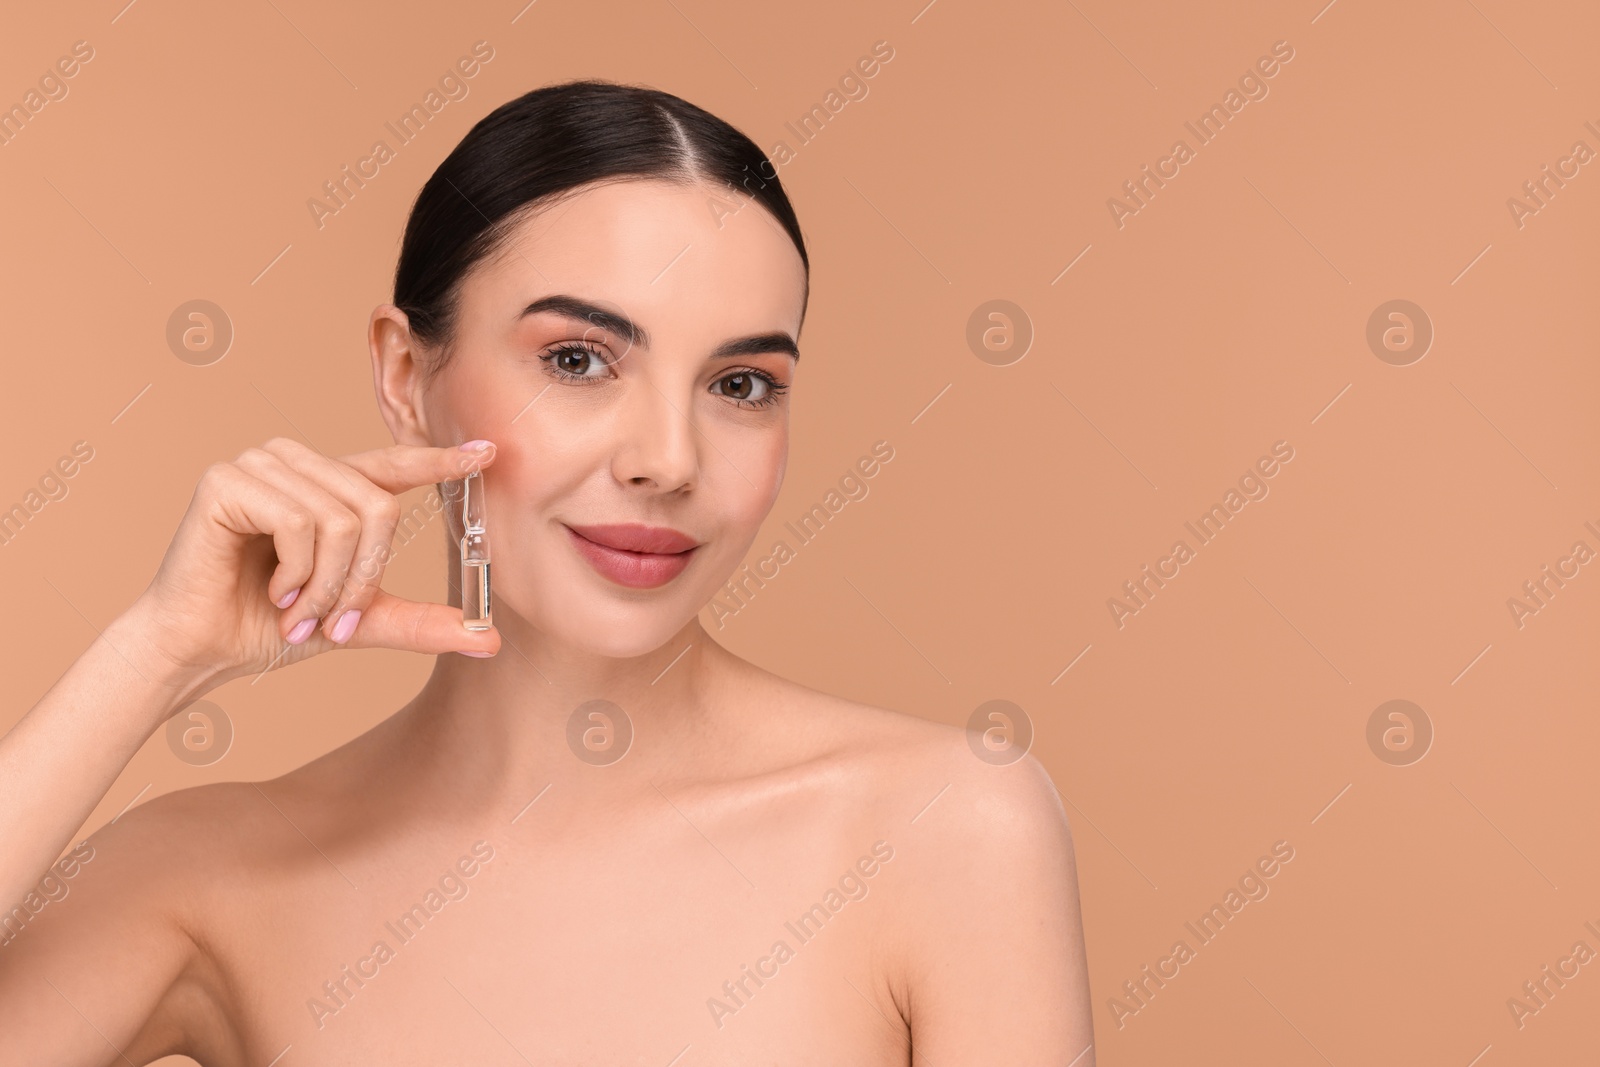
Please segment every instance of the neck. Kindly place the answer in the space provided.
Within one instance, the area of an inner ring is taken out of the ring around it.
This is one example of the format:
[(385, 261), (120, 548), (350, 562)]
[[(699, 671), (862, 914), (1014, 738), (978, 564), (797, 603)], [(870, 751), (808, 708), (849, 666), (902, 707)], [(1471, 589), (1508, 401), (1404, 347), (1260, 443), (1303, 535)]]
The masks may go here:
[(430, 779), (437, 771), (449, 780), (433, 784), (501, 805), (543, 787), (581, 776), (587, 785), (632, 791), (689, 762), (691, 746), (718, 702), (716, 693), (742, 661), (717, 644), (694, 617), (658, 649), (633, 657), (608, 656), (557, 641), (511, 616), (497, 619), (503, 643), (498, 655), (484, 660), (449, 653), (437, 656), (432, 676), (401, 714), (408, 743), (416, 745), (414, 766)]

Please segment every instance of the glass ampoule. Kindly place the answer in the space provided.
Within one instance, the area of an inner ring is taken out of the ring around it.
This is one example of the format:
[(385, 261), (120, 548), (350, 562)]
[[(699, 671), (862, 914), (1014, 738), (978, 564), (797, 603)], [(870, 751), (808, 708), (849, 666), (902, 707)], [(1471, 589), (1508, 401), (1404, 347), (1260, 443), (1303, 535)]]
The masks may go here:
[(485, 524), (485, 500), (481, 471), (473, 470), (463, 481), (462, 516), (464, 531), (459, 543), (463, 622), (466, 628), (472, 630), (486, 630), (491, 628), (490, 554)]

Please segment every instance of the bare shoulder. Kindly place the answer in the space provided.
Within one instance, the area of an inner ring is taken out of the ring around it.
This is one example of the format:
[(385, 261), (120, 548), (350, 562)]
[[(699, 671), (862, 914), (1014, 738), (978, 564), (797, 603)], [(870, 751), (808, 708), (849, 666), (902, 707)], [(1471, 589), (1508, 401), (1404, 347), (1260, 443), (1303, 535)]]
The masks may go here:
[(135, 906), (193, 930), (201, 900), (214, 896), (216, 888), (230, 889), (258, 883), (259, 873), (280, 861), (289, 828), (256, 783), (228, 782), (186, 788), (159, 796), (124, 812), (89, 836), (80, 847), (92, 856), (84, 865), (78, 891), (85, 904), (101, 897), (123, 909)]
[[(115, 880), (122, 892), (142, 892), (145, 881), (158, 885), (170, 876), (184, 878), (189, 859), (197, 859), (234, 835), (235, 828), (248, 807), (242, 794), (249, 787), (236, 782), (186, 788), (155, 797), (123, 812), (91, 834), (80, 847), (94, 854), (91, 862), (84, 865), (86, 871), (105, 872), (98, 880)], [(164, 885), (155, 891), (166, 893)]]
[[(78, 1062), (76, 1002), (98, 1005), (97, 1023), (138, 1063), (180, 1050), (189, 1041), (206, 1034), (213, 1050), (227, 1047), (229, 1030), (216, 991), (222, 987), (206, 947), (214, 933), (218, 905), (260, 887), (259, 871), (278, 860), (280, 837), (262, 816), (260, 798), (251, 803), (252, 786), (229, 784), (191, 788), (160, 796), (121, 814), (66, 853), (7, 916), (0, 946), (0, 1028), (35, 1054), (28, 1062)], [(55, 974), (59, 987), (37, 981), (40, 974)]]
[(1043, 765), (1029, 753), (1027, 725), (986, 716), (978, 729), (909, 715), (784, 683), (759, 692), (777, 720), (766, 740), (779, 742), (791, 756), (789, 775), (821, 781), (823, 788), (800, 790), (807, 819), (826, 811), (834, 829), (873, 849), (855, 865), (863, 878), (872, 878), (871, 976), (861, 992), (886, 1019), (904, 1019), (915, 1046), (940, 1063), (1092, 1064), (1087, 968), (1073, 841), (1063, 799)]
[[(260, 782), (222, 782), (186, 788), (160, 795), (121, 813), (86, 838), (64, 860), (76, 859), (76, 868), (61, 890), (63, 904), (40, 915), (58, 921), (39, 924), (42, 941), (114, 946), (130, 931), (138, 942), (169, 944), (176, 955), (192, 956), (196, 947), (211, 944), (229, 915), (244, 901), (262, 902), (302, 878), (319, 876), (316, 851), (307, 845), (308, 781), (296, 772), (279, 779)], [(66, 873), (60, 862), (52, 871), (59, 877)]]
[[(971, 1007), (997, 997), (998, 1014), (1042, 995), (1037, 1017), (1049, 1023), (1028, 1033), (1044, 1049), (1081, 1051), (1087, 1034), (1086, 966), (1073, 840), (1062, 797), (1044, 766), (1025, 749), (1026, 732), (999, 720), (985, 720), (984, 730), (974, 731), (796, 687), (791, 715), (805, 723), (820, 754), (815, 761), (833, 769), (831, 793), (845, 799), (833, 808), (852, 840), (871, 842), (883, 873), (877, 880), (884, 1004), (902, 1011), (923, 1039), (946, 1041), (953, 1049), (972, 1038), (971, 1056), (982, 1058), (982, 1044), (955, 1021), (972, 1016)], [(1017, 989), (1018, 973), (1030, 976), (1033, 986)]]
[(993, 854), (998, 862), (989, 867), (1003, 876), (1005, 867), (1030, 862), (1019, 853), (1070, 860), (1070, 830), (1061, 797), (1045, 767), (1028, 751), (1024, 724), (993, 720), (981, 732), (844, 698), (780, 679), (773, 684), (790, 734), (807, 740), (796, 748), (833, 770), (861, 804), (865, 816), (931, 843), (929, 851), (952, 848), (968, 855)]

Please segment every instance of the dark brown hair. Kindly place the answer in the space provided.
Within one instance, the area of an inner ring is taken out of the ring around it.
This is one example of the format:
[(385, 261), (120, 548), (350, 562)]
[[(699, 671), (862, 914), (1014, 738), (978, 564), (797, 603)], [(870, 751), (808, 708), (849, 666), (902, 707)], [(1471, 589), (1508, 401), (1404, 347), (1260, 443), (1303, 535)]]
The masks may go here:
[(460, 285), (471, 269), (493, 254), (524, 213), (594, 182), (650, 178), (684, 182), (705, 181), (736, 187), (771, 213), (792, 239), (805, 267), (809, 294), (809, 262), (798, 220), (768, 158), (749, 138), (728, 123), (672, 94), (652, 89), (597, 80), (577, 80), (536, 89), (501, 106), (479, 121), (437, 168), (418, 194), (407, 223), (395, 275), (393, 303), (407, 315), (412, 333), (426, 345), (448, 353)]

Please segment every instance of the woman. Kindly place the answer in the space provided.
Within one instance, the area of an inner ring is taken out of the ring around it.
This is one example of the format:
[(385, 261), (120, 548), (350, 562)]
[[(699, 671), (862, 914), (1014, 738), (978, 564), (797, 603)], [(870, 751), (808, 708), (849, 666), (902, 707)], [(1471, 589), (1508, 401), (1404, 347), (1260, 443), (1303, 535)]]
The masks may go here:
[[(0, 744), (3, 900), (30, 901), (0, 952), (0, 1063), (137, 1064), (178, 1052), (212, 1065), (372, 1063), (751, 1064), (1093, 1064), (1087, 983), (1069, 826), (1047, 775), (1031, 756), (1002, 766), (975, 758), (962, 731), (822, 694), (738, 659), (708, 637), (697, 616), (743, 558), (781, 487), (809, 266), (798, 223), (770, 164), (750, 140), (717, 118), (667, 93), (578, 81), (530, 92), (481, 120), (422, 188), (406, 228), (392, 303), (375, 309), (368, 329), (377, 398), (396, 445), (334, 460), (282, 438), (207, 469), (155, 579)], [(411, 702), (365, 735), (280, 779), (183, 789), (130, 810), (50, 868), (130, 758), (163, 721), (223, 682), (338, 648), (389, 647), (438, 656), (430, 679)], [(493, 560), (493, 628), (467, 630), (460, 607), (406, 602), (378, 588), (404, 490), (482, 471)]]

